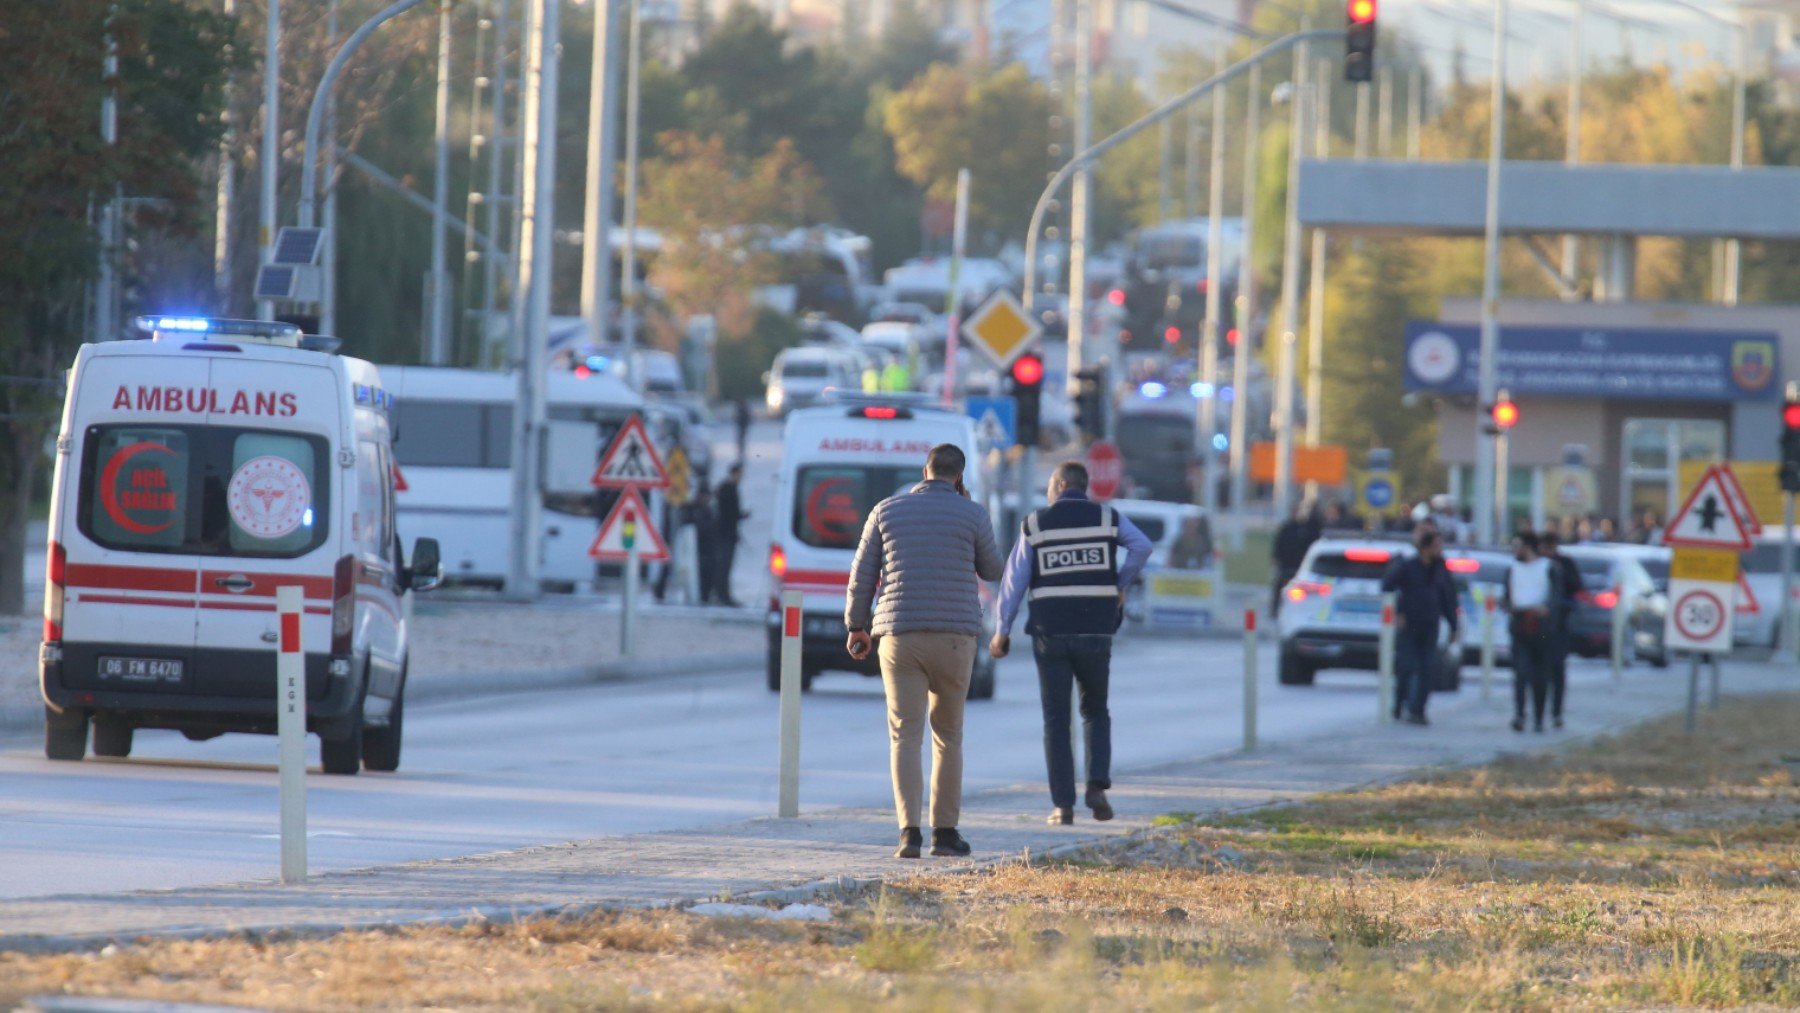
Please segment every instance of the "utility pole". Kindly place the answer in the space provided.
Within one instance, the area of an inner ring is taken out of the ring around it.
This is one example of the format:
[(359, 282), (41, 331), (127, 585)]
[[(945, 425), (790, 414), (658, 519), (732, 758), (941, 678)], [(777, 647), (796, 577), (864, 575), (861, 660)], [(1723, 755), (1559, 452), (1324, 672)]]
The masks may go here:
[(1408, 121), (1407, 158), (1416, 161), (1422, 157), (1421, 140), (1424, 99), (1424, 87), (1423, 72), (1421, 68), (1415, 67), (1411, 70), (1408, 94)]
[(431, 247), (432, 275), (428, 346), (424, 361), (434, 365), (446, 365), (449, 360), (449, 273), (447, 269), (447, 218), (449, 155), (450, 82), (452, 46), (451, 23), (452, 0), (439, 0), (434, 189)]
[[(1732, 169), (1743, 169), (1745, 155), (1747, 52), (1746, 32), (1740, 8), (1734, 28), (1734, 41), (1736, 70), (1733, 98), (1731, 151), (1730, 160)], [(1724, 304), (1735, 307), (1739, 300), (1741, 281), (1741, 241), (1733, 237), (1727, 241), (1725, 255)]]
[(1186, 123), (1185, 146), (1185, 170), (1183, 212), (1184, 217), (1198, 216), (1200, 209), (1200, 161), (1201, 155), (1200, 108), (1197, 104), (1190, 107)]
[[(1326, 283), (1327, 233), (1322, 227), (1312, 230), (1312, 243), (1310, 269), (1306, 396), (1306, 443), (1316, 447), (1322, 440), (1322, 391), (1325, 289)], [(1317, 64), (1318, 80), (1315, 95), (1314, 158), (1329, 158), (1330, 127), (1331, 62), (1321, 59)], [(1309, 483), (1308, 495), (1316, 494), (1316, 483)]]
[(611, 295), (610, 231), (612, 224), (614, 137), (611, 104), (617, 77), (614, 40), (616, 3), (612, 0), (593, 0), (594, 17), (587, 146), (587, 172), (584, 212), (581, 312), (587, 326), (590, 344), (600, 347), (607, 342)]
[[(118, 287), (118, 255), (120, 243), (120, 192), (116, 184), (110, 190), (102, 204), (100, 212), (101, 247), (95, 289), (94, 336), (97, 340), (109, 341), (118, 339), (119, 292)], [(115, 4), (108, 9), (103, 65), (103, 94), (101, 106), (101, 139), (109, 149), (117, 145), (117, 128), (118, 50), (116, 37), (112, 33), (112, 20), (118, 11)]]
[[(321, 277), (320, 332), (329, 335), (336, 335), (338, 205), (339, 155), (337, 143), (336, 115), (337, 105), (334, 94), (328, 94), (325, 110), (324, 149), (319, 153), (325, 181), (324, 212), (325, 228), (321, 250)], [(328, 47), (336, 50), (339, 31), (339, 0), (330, 0), (327, 18)], [(309, 146), (305, 151), (309, 162), (314, 158)]]
[[(1508, 0), (1496, 0), (1493, 48), (1493, 79), (1490, 102), (1490, 149), (1488, 154), (1484, 238), (1484, 269), (1478, 371), (1478, 413), (1486, 413), (1495, 400), (1497, 388), (1498, 317), (1500, 292), (1499, 263), (1500, 232), (1499, 227), (1501, 168), (1504, 157), (1505, 132), (1504, 105), (1506, 72)], [(1474, 471), (1474, 508), (1478, 544), (1494, 544), (1497, 535), (1496, 522), (1504, 507), (1496, 499), (1497, 441), (1486, 418), (1477, 418), (1477, 454)]]
[(1172, 196), (1172, 159), (1173, 141), (1172, 122), (1164, 119), (1158, 126), (1159, 156), (1157, 198), (1158, 221), (1167, 221), (1170, 217), (1170, 207)]
[[(1289, 91), (1291, 124), (1289, 133), (1281, 296), (1282, 318), (1275, 397), (1276, 427), (1276, 452), (1275, 509), (1280, 516), (1288, 516), (1293, 504), (1292, 466), (1295, 416), (1295, 349), (1300, 311), (1301, 233), (1298, 215), (1299, 171), (1306, 143), (1305, 118), (1307, 92), (1308, 44), (1302, 40), (1295, 49)], [(1302, 31), (1310, 27), (1303, 19)]]
[(539, 591), (540, 448), (545, 416), (545, 359), (554, 245), (554, 195), (556, 152), (558, 40), (561, 0), (531, 0), (534, 30), (529, 39), (523, 109), (523, 152), (526, 171), (522, 174), (517, 323), (515, 329), (514, 362), (518, 385), (518, 401), (513, 415), (511, 551), (505, 590), (514, 597), (535, 598)]
[[(1217, 431), (1217, 409), (1219, 398), (1218, 361), (1222, 304), (1223, 261), (1223, 214), (1227, 88), (1218, 87), (1211, 94), (1210, 145), (1207, 217), (1207, 288), (1200, 343), (1200, 373), (1207, 395), (1199, 401), (1199, 431), (1196, 442), (1204, 463), (1199, 501), (1211, 524), (1218, 510), (1218, 450), (1213, 441)], [(1219, 73), (1225, 67), (1225, 41), (1221, 34), (1215, 37), (1213, 73)]]
[[(273, 241), (277, 225), (277, 180), (279, 153), (280, 0), (268, 0), (265, 37), (263, 130), (260, 156), (259, 265), (268, 265), (273, 251)], [(272, 320), (274, 316), (272, 300), (258, 299), (257, 304), (257, 319)], [(313, 158), (315, 153), (307, 152), (307, 159)]]
[(638, 218), (637, 193), (640, 139), (639, 134), (642, 32), (641, 0), (627, 0), (629, 7), (626, 132), (626, 172), (624, 202), (624, 251), (622, 261), (621, 291), (623, 343), (627, 383), (634, 391), (638, 389), (637, 346), (638, 304), (636, 231)]
[[(222, 85), (222, 131), (218, 149), (214, 233), (214, 309), (222, 315), (230, 316), (235, 303), (232, 290), (231, 235), (232, 213), (235, 196), (235, 160), (236, 126), (233, 104), (235, 89), (233, 75), (227, 75)], [(223, 17), (236, 24), (236, 0), (222, 0)], [(227, 55), (231, 54), (231, 47), (227, 47)]]
[(1393, 76), (1391, 67), (1383, 64), (1377, 71), (1376, 155), (1380, 158), (1388, 158), (1391, 152), (1393, 115)]
[(1354, 157), (1358, 161), (1367, 159), (1369, 152), (1370, 114), (1370, 85), (1366, 82), (1359, 82), (1355, 86)]
[[(1070, 196), (1068, 316), (1068, 382), (1072, 398), (1079, 383), (1078, 373), (1089, 357), (1086, 348), (1086, 248), (1089, 222), (1090, 170), (1081, 166), (1073, 177)], [(1074, 136), (1073, 154), (1078, 156), (1091, 145), (1091, 68), (1092, 0), (1075, 0)], [(1110, 437), (1115, 413), (1111, 405), (1112, 386), (1109, 362), (1101, 397), (1107, 402), (1101, 412), (1103, 437)]]
[(1246, 115), (1242, 226), (1236, 313), (1238, 340), (1233, 352), (1233, 396), (1231, 410), (1229, 449), (1231, 504), (1241, 519), (1248, 507), (1248, 444), (1249, 365), (1253, 340), (1256, 306), (1254, 262), (1257, 179), (1259, 168), (1261, 85), (1261, 63), (1250, 66)]
[[(1582, 36), (1586, 0), (1574, 0), (1570, 24), (1566, 137), (1565, 142), (1565, 163), (1571, 166), (1580, 163), (1580, 143), (1584, 50)], [(1566, 280), (1573, 282), (1579, 270), (1579, 238), (1571, 232), (1562, 237), (1560, 271)], [(1565, 301), (1575, 300), (1579, 296), (1571, 284), (1564, 297)]]

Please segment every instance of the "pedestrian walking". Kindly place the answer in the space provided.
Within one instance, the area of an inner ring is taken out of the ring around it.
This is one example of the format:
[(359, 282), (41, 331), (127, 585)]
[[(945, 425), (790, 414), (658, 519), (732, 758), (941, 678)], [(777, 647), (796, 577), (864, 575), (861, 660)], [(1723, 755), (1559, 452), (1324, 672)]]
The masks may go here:
[(1295, 506), (1292, 514), (1277, 530), (1271, 550), (1271, 559), (1274, 575), (1272, 593), (1271, 615), (1279, 615), (1283, 587), (1297, 574), (1311, 545), (1320, 537), (1320, 523), (1315, 511), (1310, 503), (1302, 503)]
[(1563, 713), (1567, 684), (1567, 665), (1572, 643), (1571, 623), (1577, 599), (1583, 588), (1579, 567), (1574, 560), (1559, 552), (1559, 535), (1553, 530), (1546, 530), (1539, 535), (1541, 554), (1550, 562), (1552, 633), (1550, 666), (1547, 674), (1549, 710), (1553, 727), (1563, 728)]
[(732, 573), (736, 553), (741, 540), (741, 523), (751, 515), (741, 507), (740, 484), (745, 469), (741, 460), (728, 468), (726, 479), (717, 486), (716, 498), (717, 548), (716, 596), (721, 603), (734, 608), (740, 604), (732, 595)]
[(961, 806), (963, 713), (982, 625), (979, 581), (1000, 579), (1003, 563), (986, 509), (970, 500), (962, 482), (967, 455), (953, 444), (940, 444), (929, 451), (921, 484), (878, 503), (866, 520), (851, 570), (846, 604), (847, 650), (855, 660), (867, 658), (879, 637), (878, 654), (887, 704), (891, 773), (900, 835), (896, 858), (919, 858), (922, 845), (922, 741), (927, 722), (932, 732), (931, 855), (964, 856), (972, 850), (957, 828)]
[(741, 462), (747, 459), (747, 439), (752, 420), (751, 411), (748, 401), (745, 397), (740, 396), (735, 399), (734, 405), (737, 451), (737, 459)]
[(1416, 555), (1394, 561), (1381, 581), (1381, 591), (1396, 594), (1395, 668), (1401, 680), (1392, 706), (1395, 718), (1420, 726), (1427, 725), (1426, 707), (1436, 676), (1440, 622), (1448, 621), (1452, 642), (1456, 640), (1458, 619), (1458, 595), (1444, 560), (1442, 534), (1434, 524), (1420, 524), (1413, 534)]
[(1109, 802), (1111, 742), (1108, 696), (1112, 640), (1121, 622), (1125, 591), (1150, 559), (1154, 543), (1122, 513), (1087, 498), (1089, 475), (1083, 463), (1067, 461), (1055, 470), (1048, 486), (1049, 505), (1028, 515), (1005, 568), (996, 632), (988, 648), (996, 660), (1010, 651), (1010, 631), (1024, 601), (1032, 602), (1027, 626), (1039, 675), (1047, 771), (1053, 808), (1047, 822), (1064, 826), (1074, 823), (1075, 767), (1071, 738), (1071, 694), (1077, 686), (1089, 763), (1084, 801), (1097, 821), (1110, 820), (1115, 813)]
[(1550, 665), (1554, 598), (1551, 562), (1540, 554), (1540, 540), (1532, 532), (1521, 532), (1513, 537), (1514, 564), (1508, 571), (1504, 603), (1508, 614), (1514, 684), (1515, 716), (1510, 726), (1521, 733), (1525, 727), (1527, 695), (1531, 697), (1534, 731), (1542, 732)]
[(696, 561), (700, 603), (705, 604), (713, 602), (719, 593), (717, 578), (718, 568), (717, 521), (710, 491), (703, 486), (694, 492), (689, 508), (689, 522), (694, 526), (696, 547)]

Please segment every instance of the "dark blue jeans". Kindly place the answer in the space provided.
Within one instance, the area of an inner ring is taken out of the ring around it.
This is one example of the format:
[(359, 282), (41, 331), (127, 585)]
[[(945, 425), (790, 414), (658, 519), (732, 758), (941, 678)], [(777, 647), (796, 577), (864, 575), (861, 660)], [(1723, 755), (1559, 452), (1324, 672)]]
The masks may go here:
[(1044, 722), (1045, 753), (1053, 806), (1072, 809), (1076, 803), (1075, 766), (1071, 740), (1071, 698), (1073, 685), (1080, 687), (1080, 705), (1088, 757), (1088, 788), (1110, 789), (1111, 736), (1109, 711), (1107, 702), (1112, 636), (1084, 635), (1037, 635), (1031, 639), (1038, 669)]
[(1423, 716), (1435, 677), (1435, 670), (1438, 658), (1436, 630), (1428, 636), (1415, 635), (1404, 630), (1396, 634), (1394, 644), (1395, 649), (1396, 691), (1394, 702), (1395, 713), (1408, 712)]

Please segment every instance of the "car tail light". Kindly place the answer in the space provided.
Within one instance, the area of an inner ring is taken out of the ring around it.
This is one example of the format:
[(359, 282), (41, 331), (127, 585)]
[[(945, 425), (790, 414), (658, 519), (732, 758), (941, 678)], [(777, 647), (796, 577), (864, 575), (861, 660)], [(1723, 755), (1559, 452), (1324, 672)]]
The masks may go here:
[(1610, 610), (1619, 604), (1620, 595), (1616, 588), (1610, 588), (1599, 592), (1595, 592), (1583, 590), (1576, 595), (1577, 600), (1600, 608)]
[(1309, 596), (1329, 596), (1331, 589), (1331, 584), (1312, 581), (1294, 581), (1287, 586), (1285, 594), (1289, 601), (1297, 603), (1305, 601)]
[(52, 541), (47, 554), (47, 573), (43, 631), (44, 642), (59, 643), (63, 640), (63, 627), (66, 572), (66, 551), (60, 543)]
[(1479, 572), (1480, 564), (1478, 560), (1467, 558), (1451, 558), (1446, 560), (1446, 567), (1450, 572), (1467, 574)]
[(1205, 294), (1208, 289), (1208, 283), (1207, 279), (1203, 278), (1198, 280), (1195, 286), (1195, 290), (1201, 294)]
[(778, 543), (772, 543), (770, 547), (768, 564), (770, 573), (777, 578), (784, 578), (788, 568), (787, 556), (783, 547)]
[(1391, 558), (1391, 553), (1384, 549), (1362, 548), (1352, 548), (1344, 550), (1344, 555), (1346, 559), (1353, 562), (1374, 563), (1388, 563)]
[(334, 570), (331, 615), (331, 654), (336, 655), (347, 655), (351, 653), (353, 642), (355, 600), (356, 562), (355, 557), (346, 555), (338, 561)]

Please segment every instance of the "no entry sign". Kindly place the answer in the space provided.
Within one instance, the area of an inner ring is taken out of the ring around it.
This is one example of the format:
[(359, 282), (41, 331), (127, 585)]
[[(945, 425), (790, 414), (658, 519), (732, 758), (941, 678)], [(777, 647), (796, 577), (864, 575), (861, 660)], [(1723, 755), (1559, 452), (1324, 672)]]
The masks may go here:
[(1090, 445), (1086, 459), (1086, 466), (1089, 472), (1089, 493), (1094, 500), (1109, 500), (1117, 496), (1124, 477), (1124, 467), (1122, 457), (1117, 447), (1109, 441), (1099, 440)]

